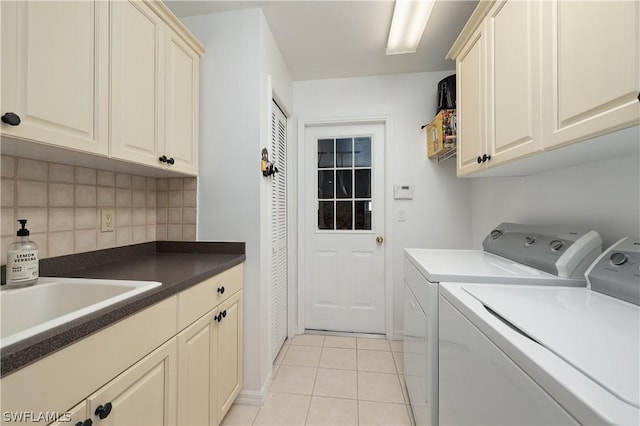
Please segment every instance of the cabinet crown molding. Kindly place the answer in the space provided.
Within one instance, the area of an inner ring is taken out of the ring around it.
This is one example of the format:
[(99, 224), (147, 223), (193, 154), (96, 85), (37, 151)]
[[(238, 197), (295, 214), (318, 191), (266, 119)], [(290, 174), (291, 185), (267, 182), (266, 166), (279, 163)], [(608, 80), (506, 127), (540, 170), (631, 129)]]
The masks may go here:
[(143, 0), (162, 20), (166, 24), (173, 30), (180, 35), (187, 44), (201, 56), (205, 53), (206, 50), (203, 44), (198, 40), (195, 37), (175, 14), (160, 0)]
[(461, 53), (466, 43), (478, 26), (481, 24), (496, 0), (480, 0), (469, 19), (465, 25), (454, 43), (447, 54), (445, 59), (456, 60)]

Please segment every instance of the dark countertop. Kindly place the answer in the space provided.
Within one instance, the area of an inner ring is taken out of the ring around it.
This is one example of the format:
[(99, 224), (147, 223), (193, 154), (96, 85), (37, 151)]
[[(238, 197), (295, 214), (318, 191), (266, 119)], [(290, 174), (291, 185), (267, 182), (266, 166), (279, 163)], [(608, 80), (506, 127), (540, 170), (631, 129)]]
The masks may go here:
[(74, 277), (87, 278), (137, 280), (162, 282), (161, 286), (139, 295), (3, 348), (0, 352), (0, 378), (40, 359), (116, 322), (125, 318), (196, 284), (245, 261), (245, 243), (189, 242), (173, 242), (159, 241), (154, 242), (41, 260), (40, 265), (40, 276)]

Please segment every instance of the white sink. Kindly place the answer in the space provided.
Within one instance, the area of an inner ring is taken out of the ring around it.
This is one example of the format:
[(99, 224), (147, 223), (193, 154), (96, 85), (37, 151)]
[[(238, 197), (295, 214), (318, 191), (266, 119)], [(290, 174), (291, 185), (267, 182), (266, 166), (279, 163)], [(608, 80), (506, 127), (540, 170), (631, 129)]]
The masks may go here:
[(35, 285), (28, 287), (16, 289), (7, 289), (0, 291), (0, 349), (4, 347), (83, 316), (161, 285), (161, 282), (146, 281), (107, 280), (74, 278), (59, 278), (41, 277)]

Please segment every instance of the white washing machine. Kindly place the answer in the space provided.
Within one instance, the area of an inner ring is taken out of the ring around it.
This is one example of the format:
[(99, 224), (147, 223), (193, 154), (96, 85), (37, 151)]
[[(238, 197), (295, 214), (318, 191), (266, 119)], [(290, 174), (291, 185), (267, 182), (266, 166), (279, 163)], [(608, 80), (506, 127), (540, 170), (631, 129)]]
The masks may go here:
[(547, 425), (574, 424), (640, 424), (640, 239), (626, 239), (617, 243), (599, 257), (586, 273), (588, 288), (444, 283), (440, 286), (439, 381), (439, 422), (450, 425), (487, 424), (524, 424)]
[(404, 273), (405, 281), (404, 318), (404, 377), (415, 421), (417, 425), (438, 424), (438, 282), (508, 283), (584, 287), (586, 283), (583, 275), (586, 269), (601, 252), (602, 241), (598, 233), (593, 231), (563, 230), (509, 223), (503, 223), (491, 231), (483, 242), (483, 250), (453, 250), (405, 249)]

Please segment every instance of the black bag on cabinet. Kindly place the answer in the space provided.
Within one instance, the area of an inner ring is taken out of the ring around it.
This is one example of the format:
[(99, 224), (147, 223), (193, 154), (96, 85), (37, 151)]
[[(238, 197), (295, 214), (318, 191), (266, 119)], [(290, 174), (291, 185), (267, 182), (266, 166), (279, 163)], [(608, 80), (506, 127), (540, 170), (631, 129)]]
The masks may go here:
[(457, 75), (453, 74), (441, 80), (438, 84), (438, 91), (437, 89), (438, 97), (437, 112), (438, 112), (444, 109), (456, 109), (456, 76)]

